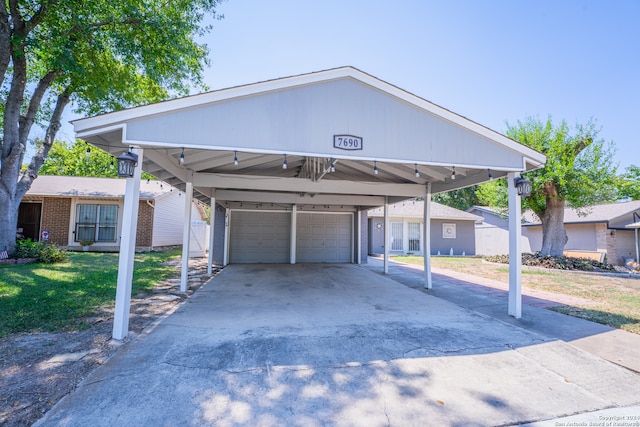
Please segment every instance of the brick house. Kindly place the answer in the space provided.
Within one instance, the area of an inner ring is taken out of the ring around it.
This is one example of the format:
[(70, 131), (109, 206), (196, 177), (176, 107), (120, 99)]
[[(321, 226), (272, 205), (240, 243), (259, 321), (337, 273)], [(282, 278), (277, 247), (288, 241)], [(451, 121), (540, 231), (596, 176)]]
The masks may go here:
[[(70, 250), (80, 250), (83, 239), (95, 242), (90, 249), (101, 251), (118, 251), (120, 242), (126, 179), (58, 176), (41, 176), (36, 179), (20, 205), (18, 220), (18, 236), (35, 240), (46, 240)], [(138, 250), (152, 250), (156, 248), (182, 244), (184, 209), (184, 193), (160, 181), (143, 181), (141, 183), (136, 236), (136, 246)], [(208, 234), (206, 230), (206, 215), (200, 204), (194, 200), (192, 207), (192, 230), (195, 226), (195, 239), (203, 244)], [(192, 247), (197, 251), (199, 246), (197, 241)]]

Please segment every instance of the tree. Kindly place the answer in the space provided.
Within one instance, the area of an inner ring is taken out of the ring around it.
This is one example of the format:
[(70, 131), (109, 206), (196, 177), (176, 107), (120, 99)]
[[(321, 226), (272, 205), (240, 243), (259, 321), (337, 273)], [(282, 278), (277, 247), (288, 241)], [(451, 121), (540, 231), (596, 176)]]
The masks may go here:
[[(94, 177), (117, 177), (117, 160), (110, 154), (96, 147), (91, 146), (80, 140), (76, 140), (73, 144), (69, 144), (59, 141), (55, 141), (52, 145), (46, 160), (40, 169), (39, 174), (45, 175), (81, 176)], [(143, 171), (142, 179), (155, 179), (154, 177)]]
[(620, 198), (629, 198), (632, 200), (640, 200), (640, 167), (633, 165), (627, 167), (624, 174), (619, 177), (618, 187), (619, 193)]
[(479, 186), (472, 186), (434, 195), (433, 200), (438, 203), (452, 207), (461, 210), (465, 211), (474, 206), (480, 204), (480, 201), (476, 193)]
[[(0, 123), (2, 130), (0, 142), (0, 249), (6, 246), (11, 254), (14, 250), (18, 207), (47, 157), (60, 126), (61, 115), (70, 102), (76, 112), (90, 115), (187, 94), (192, 86), (202, 87), (202, 71), (207, 62), (207, 46), (196, 43), (195, 38), (209, 31), (210, 27), (201, 28), (200, 23), (208, 13), (214, 15), (218, 0), (177, 0), (166, 2), (147, 0), (125, 0), (112, 2), (107, 0), (5, 0), (0, 3)], [(22, 163), (34, 124), (43, 127), (45, 137), (26, 168), (22, 171)]]
[[(567, 239), (564, 227), (564, 210), (566, 204), (580, 213), (587, 214), (590, 206), (615, 200), (617, 196), (616, 185), (616, 167), (613, 163), (614, 144), (597, 139), (599, 131), (593, 121), (570, 128), (565, 121), (555, 126), (550, 118), (545, 122), (532, 118), (527, 118), (524, 122), (518, 121), (516, 126), (508, 126), (506, 134), (511, 138), (546, 155), (547, 161), (544, 168), (523, 174), (524, 177), (532, 181), (532, 192), (530, 197), (522, 198), (523, 209), (531, 209), (542, 222), (543, 238), (541, 251), (542, 255), (562, 256)], [(477, 194), (481, 201), (495, 207), (507, 207), (507, 185), (503, 179), (482, 185)]]

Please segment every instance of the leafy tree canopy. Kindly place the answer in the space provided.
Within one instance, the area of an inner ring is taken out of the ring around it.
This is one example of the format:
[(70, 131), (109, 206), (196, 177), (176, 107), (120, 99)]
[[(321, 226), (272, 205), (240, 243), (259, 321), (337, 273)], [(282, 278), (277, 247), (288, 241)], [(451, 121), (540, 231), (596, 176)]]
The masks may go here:
[[(76, 140), (73, 144), (69, 144), (59, 141), (54, 142), (50, 151), (47, 159), (40, 170), (40, 175), (86, 176), (89, 177), (117, 177), (117, 160), (110, 154), (98, 148), (91, 146), (80, 140)], [(143, 171), (142, 176), (143, 179), (154, 179), (154, 177)]]
[[(7, 246), (11, 253), (14, 249), (18, 206), (46, 159), (60, 126), (61, 116), (67, 105), (72, 104), (77, 113), (91, 115), (187, 94), (192, 87), (203, 88), (202, 72), (207, 63), (207, 47), (197, 42), (197, 38), (211, 29), (200, 25), (207, 15), (216, 17), (217, 0), (178, 0), (166, 1), (144, 0), (5, 0), (0, 2), (0, 124), (2, 131), (0, 138), (0, 247)], [(35, 123), (45, 129), (43, 141), (25, 169), (22, 165), (27, 145), (32, 141), (31, 132)]]
[(624, 199), (625, 198), (629, 198), (632, 200), (640, 200), (640, 167), (632, 165), (627, 167), (624, 174), (621, 175), (618, 183), (619, 197)]
[[(547, 255), (561, 255), (566, 240), (563, 222), (565, 204), (583, 213), (587, 213), (591, 205), (614, 201), (618, 196), (616, 188), (616, 167), (613, 162), (615, 147), (613, 143), (606, 143), (598, 137), (599, 130), (592, 120), (583, 125), (578, 124), (572, 128), (564, 121), (555, 125), (550, 118), (544, 121), (531, 117), (512, 126), (508, 125), (507, 136), (546, 155), (547, 161), (544, 168), (523, 174), (523, 176), (532, 181), (532, 192), (530, 197), (522, 199), (523, 209), (531, 209), (541, 220), (543, 227), (543, 237), (542, 254)], [(477, 193), (481, 203), (494, 207), (504, 208), (508, 205), (507, 192), (507, 183), (503, 180), (497, 180), (481, 186)]]
[(434, 195), (433, 200), (438, 203), (452, 207), (461, 210), (465, 211), (476, 205), (480, 205), (481, 201), (477, 195), (478, 185), (464, 188)]

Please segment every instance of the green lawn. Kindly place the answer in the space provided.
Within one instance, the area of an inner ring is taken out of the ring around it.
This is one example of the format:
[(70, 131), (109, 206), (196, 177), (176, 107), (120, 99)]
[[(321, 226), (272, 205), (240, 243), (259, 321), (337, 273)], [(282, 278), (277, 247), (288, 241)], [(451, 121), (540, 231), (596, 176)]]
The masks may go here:
[[(55, 264), (33, 264), (0, 266), (0, 337), (19, 332), (78, 330), (87, 327), (84, 319), (99, 313), (101, 307), (114, 306), (118, 265), (118, 253), (94, 253), (68, 253), (68, 262)], [(179, 249), (170, 251), (136, 254), (132, 294), (151, 289), (157, 282), (170, 276), (176, 271), (174, 267), (162, 265), (164, 261), (180, 255)]]
[[(523, 269), (522, 282), (524, 287), (580, 297), (593, 301), (597, 305), (553, 308), (557, 311), (632, 332), (640, 334), (640, 280), (614, 277), (591, 274), (581, 274), (548, 270), (531, 270)], [(496, 280), (508, 283), (508, 266), (483, 262), (481, 258), (459, 257), (432, 257), (432, 267), (451, 270)], [(395, 261), (423, 265), (423, 258), (416, 256), (394, 257)]]

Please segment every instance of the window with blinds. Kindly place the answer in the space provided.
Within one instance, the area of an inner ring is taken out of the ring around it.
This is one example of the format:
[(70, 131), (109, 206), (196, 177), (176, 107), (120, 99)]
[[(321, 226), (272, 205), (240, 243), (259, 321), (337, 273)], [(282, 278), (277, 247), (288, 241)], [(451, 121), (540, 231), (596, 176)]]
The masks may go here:
[(93, 204), (78, 204), (77, 209), (75, 235), (75, 241), (78, 242), (84, 240), (92, 240), (96, 242), (115, 242), (117, 231), (117, 205)]

